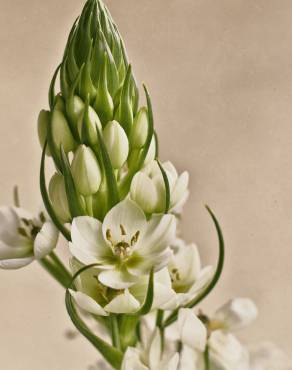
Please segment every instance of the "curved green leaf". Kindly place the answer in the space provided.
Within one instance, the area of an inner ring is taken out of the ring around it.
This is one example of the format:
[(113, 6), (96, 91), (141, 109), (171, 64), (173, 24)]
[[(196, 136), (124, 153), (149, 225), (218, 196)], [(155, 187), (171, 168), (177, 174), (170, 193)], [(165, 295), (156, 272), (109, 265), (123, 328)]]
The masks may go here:
[(58, 218), (56, 214), (50, 201), (46, 186), (45, 173), (45, 156), (47, 144), (47, 141), (44, 146), (41, 159), (40, 174), (40, 189), (43, 201), (46, 209), (52, 221), (60, 232), (62, 233), (65, 238), (69, 241), (71, 240), (70, 232), (67, 229), (61, 222)]
[(51, 110), (53, 110), (54, 106), (55, 96), (55, 84), (58, 73), (61, 67), (61, 64), (59, 64), (59, 65), (55, 71), (51, 82), (50, 84), (49, 91), (49, 97), (48, 95), (49, 101), (49, 105)]
[(60, 151), (61, 155), (61, 162), (65, 184), (66, 193), (69, 207), (72, 218), (80, 216), (85, 215), (85, 213), (83, 207), (81, 203), (79, 194), (77, 192), (71, 171), (70, 165), (67, 156), (64, 151), (63, 147), (62, 146)]
[(70, 292), (67, 289), (66, 293), (66, 297), (65, 302), (67, 311), (72, 321), (76, 328), (102, 355), (109, 363), (112, 366), (116, 369), (120, 369), (123, 358), (122, 352), (117, 349), (113, 347), (103, 340), (91, 332), (91, 331), (85, 323), (80, 317), (75, 307), (74, 306)]
[(121, 364), (123, 356), (122, 352), (117, 349), (113, 347), (103, 340), (95, 335), (90, 330), (78, 314), (74, 306), (71, 295), (69, 291), (70, 288), (76, 290), (74, 283), (77, 277), (87, 270), (91, 268), (99, 266), (98, 262), (83, 267), (76, 272), (73, 276), (70, 284), (66, 291), (66, 305), (67, 311), (73, 323), (80, 333), (86, 337), (111, 365), (116, 369), (120, 369)]
[(148, 314), (150, 311), (152, 307), (154, 296), (154, 270), (152, 269), (149, 276), (149, 280), (148, 285), (147, 292), (144, 303), (143, 304), (141, 308), (134, 314), (138, 316), (139, 316)]
[[(213, 278), (206, 288), (205, 290), (185, 306), (187, 308), (191, 308), (195, 306), (208, 296), (211, 291), (213, 290), (220, 278), (223, 270), (224, 265), (225, 253), (225, 248), (223, 234), (219, 223), (214, 214), (207, 205), (206, 208), (210, 215), (214, 223), (217, 233), (219, 244), (219, 256), (216, 269)], [(179, 309), (177, 309), (167, 318), (163, 325), (165, 327), (169, 326), (176, 320)]]
[(163, 178), (165, 186), (165, 214), (167, 214), (169, 210), (170, 206), (170, 190), (169, 181), (166, 172), (161, 164), (158, 159), (156, 160), (161, 171)]

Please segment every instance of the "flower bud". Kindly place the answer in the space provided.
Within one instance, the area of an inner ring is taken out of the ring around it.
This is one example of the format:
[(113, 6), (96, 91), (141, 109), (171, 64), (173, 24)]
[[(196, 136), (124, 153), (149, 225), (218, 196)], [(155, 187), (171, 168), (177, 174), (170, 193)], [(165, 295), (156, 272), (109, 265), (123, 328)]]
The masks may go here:
[(106, 126), (103, 131), (103, 135), (105, 144), (107, 148), (111, 161), (113, 167), (116, 169), (120, 169), (127, 159), (129, 152), (129, 144), (127, 136), (124, 130), (121, 126), (117, 121), (110, 121)]
[(142, 148), (144, 145), (146, 141), (148, 132), (148, 117), (147, 108), (143, 107), (142, 107), (137, 114), (135, 118), (131, 132), (131, 136), (130, 140), (132, 148)]
[(84, 103), (82, 99), (79, 96), (75, 95), (72, 99), (72, 97), (68, 99), (66, 109), (69, 119), (76, 125), (80, 116), (82, 113), (84, 109)]
[(89, 135), (90, 145), (94, 145), (98, 143), (98, 138), (97, 134), (96, 127), (101, 131), (102, 128), (100, 120), (97, 114), (94, 109), (90, 106), (89, 105), (88, 114), (88, 119), (85, 120), (85, 112), (82, 113), (79, 118), (78, 123), (78, 129), (79, 137), (82, 138), (82, 133), (83, 125), (86, 124), (88, 125), (88, 131)]
[(67, 222), (71, 220), (71, 217), (68, 204), (65, 187), (64, 179), (62, 175), (58, 173), (55, 173), (51, 179), (49, 185), (49, 195), (53, 206), (55, 211), (63, 223)]
[(72, 169), (72, 173), (76, 187), (80, 194), (87, 196), (91, 195), (97, 192), (100, 186), (101, 182), (101, 170), (95, 155), (92, 150), (84, 145), (80, 145), (74, 155), (71, 167)]
[(257, 308), (253, 301), (249, 299), (245, 298), (237, 298), (231, 300), (217, 310), (213, 318), (213, 319), (217, 324), (221, 323), (221, 324), (225, 329), (234, 330), (240, 329), (247, 326), (257, 318), (258, 312)]
[(57, 148), (58, 151), (62, 145), (63, 147), (65, 152), (67, 153), (71, 151), (75, 148), (75, 142), (69, 127), (66, 119), (64, 115), (60, 110), (54, 109), (51, 120), (53, 140)]
[(65, 112), (65, 104), (63, 99), (61, 95), (59, 93), (56, 97), (54, 107), (54, 109), (61, 110), (59, 111)]
[[(45, 110), (41, 110), (38, 117), (38, 131), (39, 141), (42, 148), (44, 147), (45, 142), (47, 138), (47, 133), (48, 127), (50, 123), (50, 112)], [(46, 153), (49, 157), (50, 155), (50, 151), (48, 145), (46, 149)]]

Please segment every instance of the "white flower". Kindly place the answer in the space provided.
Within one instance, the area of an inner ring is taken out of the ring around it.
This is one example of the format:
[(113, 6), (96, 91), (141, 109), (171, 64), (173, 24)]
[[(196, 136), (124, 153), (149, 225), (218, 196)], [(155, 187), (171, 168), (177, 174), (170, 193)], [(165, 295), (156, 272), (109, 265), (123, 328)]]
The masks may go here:
[(103, 135), (105, 144), (110, 157), (113, 168), (117, 169), (121, 168), (127, 159), (129, 152), (129, 144), (127, 136), (124, 130), (120, 124), (116, 121), (110, 121), (106, 126), (103, 131)]
[(229, 301), (216, 311), (212, 319), (217, 326), (231, 331), (243, 328), (247, 326), (253, 322), (257, 317), (258, 313), (258, 309), (253, 301), (247, 298), (237, 298)]
[(159, 330), (155, 329), (152, 333), (147, 329), (143, 325), (141, 331), (142, 342), (140, 348), (135, 348), (129, 347), (125, 353), (122, 365), (122, 370), (179, 370), (179, 353), (174, 353), (167, 348), (162, 352), (161, 336)]
[(174, 239), (176, 224), (174, 216), (170, 215), (154, 215), (151, 219), (147, 221), (144, 213), (135, 203), (128, 199), (125, 199), (110, 210), (105, 217), (103, 223), (91, 217), (85, 216), (78, 217), (73, 220), (71, 232), (72, 242), (70, 245), (70, 250), (73, 256), (86, 265), (93, 263), (100, 263), (100, 268), (104, 270), (98, 276), (99, 281), (104, 285), (114, 289), (127, 289), (133, 285), (144, 275), (150, 272), (153, 267), (156, 272), (166, 266), (169, 260), (171, 253), (169, 246)]
[(36, 259), (42, 259), (53, 250), (56, 246), (58, 238), (58, 232), (54, 225), (50, 221), (46, 221), (41, 217), (42, 220), (32, 218), (30, 214), (21, 208), (9, 207), (0, 207), (0, 268), (7, 269), (17, 269), (26, 266)]
[(247, 349), (238, 341), (236, 337), (231, 334), (221, 330), (215, 330), (211, 335), (208, 341), (210, 358), (211, 365), (211, 369), (226, 370), (249, 370), (249, 355)]
[[(70, 290), (70, 292), (76, 303), (80, 308), (95, 315), (106, 316), (110, 313), (123, 314), (128, 314), (137, 312), (141, 307), (145, 300), (147, 292), (149, 276), (142, 276), (140, 281), (128, 289), (122, 290), (114, 290), (107, 287), (100, 283), (98, 279), (98, 276), (102, 270), (94, 267), (87, 270), (78, 277), (76, 283), (77, 291)], [(167, 278), (168, 274), (166, 269), (164, 269), (154, 274), (154, 297), (152, 309), (163, 308), (173, 297), (175, 294), (171, 289)], [(74, 274), (75, 273), (84, 266), (74, 259), (72, 259), (71, 266)]]
[[(131, 198), (133, 200), (147, 213), (162, 213), (165, 209), (165, 200), (166, 198), (165, 185), (161, 171), (156, 161), (152, 161), (145, 167), (135, 175), (132, 181), (130, 192)], [(179, 176), (174, 166), (170, 162), (166, 162), (162, 165), (166, 173), (170, 188), (170, 210), (174, 212), (179, 212), (181, 208), (188, 196), (188, 186), (189, 176), (187, 172), (185, 172)]]
[(102, 174), (100, 167), (95, 155), (92, 150), (88, 147), (84, 145), (80, 145), (74, 155), (71, 167), (75, 185), (79, 193), (85, 196), (88, 196), (96, 193), (100, 187)]
[(292, 362), (284, 352), (272, 343), (266, 342), (257, 345), (253, 347), (250, 351), (250, 370), (290, 370), (292, 367)]
[(199, 318), (195, 314), (191, 309), (180, 309), (178, 317), (178, 325), (180, 336), (181, 342), (186, 345), (195, 350), (202, 352), (204, 351), (206, 346), (207, 340), (207, 330), (205, 326)]
[(208, 284), (212, 278), (213, 274), (213, 267), (209, 266), (202, 268), (200, 257), (198, 250), (195, 244), (186, 245), (183, 241), (177, 240), (172, 246), (174, 252), (169, 263), (168, 268), (171, 277), (172, 287), (175, 291), (177, 293), (176, 298), (178, 305), (185, 305), (197, 296)]

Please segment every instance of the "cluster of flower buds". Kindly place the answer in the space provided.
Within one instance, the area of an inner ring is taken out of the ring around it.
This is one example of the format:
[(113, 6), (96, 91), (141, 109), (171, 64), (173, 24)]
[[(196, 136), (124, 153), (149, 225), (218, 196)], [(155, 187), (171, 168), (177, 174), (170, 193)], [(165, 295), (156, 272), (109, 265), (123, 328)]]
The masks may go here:
[[(50, 198), (55, 211), (61, 222), (70, 222), (75, 216), (90, 215), (102, 220), (109, 209), (125, 197), (128, 193), (132, 179), (137, 171), (156, 158), (156, 142), (149, 110), (150, 100), (148, 95), (148, 104), (139, 109), (139, 92), (119, 32), (106, 8), (101, 1), (88, 0), (79, 19), (75, 23), (69, 36), (62, 62), (53, 77), (49, 95), (50, 111), (40, 111), (38, 122), (39, 139), (42, 146), (46, 145), (46, 154), (52, 157), (56, 167), (56, 174), (52, 177), (49, 188)], [(55, 94), (55, 85), (59, 73), (60, 93)], [(150, 204), (154, 200), (149, 199)]]

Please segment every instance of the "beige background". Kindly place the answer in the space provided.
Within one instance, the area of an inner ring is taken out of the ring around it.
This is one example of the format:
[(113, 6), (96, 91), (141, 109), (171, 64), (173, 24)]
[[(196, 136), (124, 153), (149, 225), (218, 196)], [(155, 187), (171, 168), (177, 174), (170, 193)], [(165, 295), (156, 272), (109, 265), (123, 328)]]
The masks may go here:
[[(292, 331), (291, 325), (292, 295), (292, 170), (292, 2), (288, 0), (125, 0), (121, 1), (107, 0), (108, 4), (123, 35), (139, 81), (146, 81), (151, 92), (155, 109), (156, 127), (160, 137), (162, 157), (171, 159), (180, 169), (188, 169), (191, 174), (191, 198), (186, 208), (183, 227), (186, 239), (198, 241), (205, 261), (215, 263), (217, 245), (213, 227), (203, 207), (206, 202), (213, 208), (221, 222), (225, 235), (227, 247), (226, 269), (217, 289), (204, 305), (209, 310), (233, 296), (250, 296), (257, 301), (260, 311), (259, 320), (241, 335), (252, 342), (265, 339), (276, 341), (291, 354)], [(11, 188), (16, 183), (20, 184), (22, 203), (35, 210), (40, 202), (38, 186), (38, 172), (40, 153), (35, 129), (38, 111), (47, 105), (47, 91), (52, 72), (60, 60), (69, 28), (83, 5), (82, 0), (0, 0), (0, 33), (1, 47), (0, 70), (0, 201), (4, 204), (11, 202)], [(0, 272), (0, 346), (1, 368), (8, 370), (64, 369), (81, 370), (95, 360), (95, 350), (81, 338), (71, 343), (64, 340), (64, 330), (71, 327), (63, 303), (63, 291), (35, 265), (18, 272)]]

